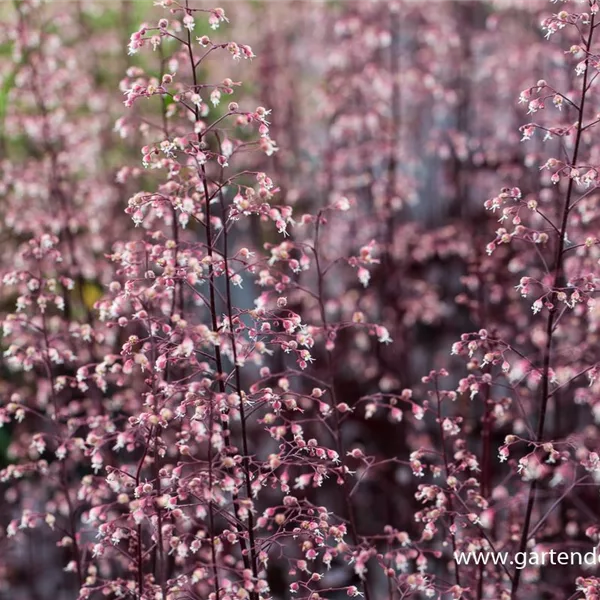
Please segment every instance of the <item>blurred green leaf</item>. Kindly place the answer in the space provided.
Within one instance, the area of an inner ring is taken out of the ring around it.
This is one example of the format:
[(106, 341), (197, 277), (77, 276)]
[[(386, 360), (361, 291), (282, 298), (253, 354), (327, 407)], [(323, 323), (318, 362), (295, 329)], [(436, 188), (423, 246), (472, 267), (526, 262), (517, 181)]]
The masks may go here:
[(85, 305), (87, 309), (91, 310), (96, 302), (102, 297), (104, 292), (100, 285), (94, 282), (87, 281), (83, 283), (82, 290), (82, 298)]

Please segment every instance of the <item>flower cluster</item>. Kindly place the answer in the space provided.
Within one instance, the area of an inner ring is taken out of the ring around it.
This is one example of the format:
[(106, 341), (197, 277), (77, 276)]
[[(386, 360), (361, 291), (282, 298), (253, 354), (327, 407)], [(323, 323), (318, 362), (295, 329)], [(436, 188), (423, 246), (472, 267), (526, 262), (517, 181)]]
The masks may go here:
[[(0, 68), (0, 163), (2, 363), (0, 367), (0, 597), (50, 598), (52, 582), (76, 598), (201, 599), (447, 598), (451, 599), (598, 598), (599, 581), (583, 567), (460, 562), (457, 553), (522, 553), (596, 546), (600, 538), (594, 512), (600, 478), (600, 303), (598, 99), (595, 94), (600, 66), (598, 4), (593, 0), (532, 1), (525, 6), (354, 2), (305, 6), (237, 4), (235, 17), (191, 0), (168, 0), (108, 9), (92, 1), (63, 11), (47, 1), (19, 0), (1, 23), (11, 60)], [(541, 36), (529, 26), (530, 17), (542, 22)]]

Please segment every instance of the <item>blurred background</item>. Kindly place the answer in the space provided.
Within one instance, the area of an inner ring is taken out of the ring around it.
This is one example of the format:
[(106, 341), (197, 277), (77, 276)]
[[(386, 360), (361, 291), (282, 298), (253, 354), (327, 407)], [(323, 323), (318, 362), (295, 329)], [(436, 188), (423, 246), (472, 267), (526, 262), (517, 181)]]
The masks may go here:
[[(314, 211), (343, 196), (353, 205), (346, 219), (331, 222), (323, 242), (326, 255), (349, 255), (374, 238), (378, 243), (380, 261), (367, 288), (345, 274), (328, 280), (328, 309), (339, 318), (349, 318), (356, 306), (388, 328), (394, 344), (375, 344), (366, 336), (345, 336), (337, 343), (335, 384), (339, 396), (352, 406), (359, 397), (378, 391), (396, 393), (405, 388), (419, 388), (422, 376), (434, 368), (456, 367), (449, 350), (462, 332), (503, 326), (520, 318), (514, 304), (517, 266), (500, 273), (484, 251), (499, 223), (482, 205), (502, 187), (516, 185), (535, 194), (548, 186), (538, 171), (541, 143), (522, 144), (519, 127), (528, 120), (526, 105), (518, 105), (519, 93), (540, 78), (556, 78), (566, 86), (563, 49), (545, 42), (539, 22), (553, 7), (537, 0), (473, 1), (235, 0), (222, 4), (231, 22), (218, 35), (249, 44), (257, 56), (251, 61), (216, 60), (208, 66), (207, 80), (225, 77), (243, 81), (234, 98), (242, 106), (271, 108), (271, 135), (280, 148), (275, 154), (251, 159), (281, 187), (280, 198), (298, 214)], [(34, 234), (53, 229), (71, 249), (76, 284), (71, 312), (79, 321), (94, 324), (94, 306), (113, 277), (103, 258), (116, 241), (132, 235), (132, 225), (122, 213), (134, 188), (121, 177), (123, 167), (139, 169), (144, 132), (129, 126), (119, 83), (131, 64), (153, 68), (153, 53), (127, 56), (128, 37), (144, 22), (153, 23), (163, 14), (148, 1), (1, 2), (0, 79), (0, 260), (3, 271), (11, 270), (18, 247)], [(0, 597), (8, 599), (59, 600), (75, 598), (60, 569), (65, 553), (49, 530), (47, 540), (38, 532), (0, 559)], [(387, 524), (412, 533), (415, 483), (408, 468), (391, 465), (370, 478), (356, 498), (359, 529), (373, 535)], [(344, 431), (347, 446), (360, 444), (378, 458), (401, 456), (437, 434), (425, 426), (406, 428), (385, 416), (364, 421), (348, 419)], [(70, 184), (68, 201), (51, 211), (40, 173), (45, 171), (49, 154)], [(0, 364), (0, 392), (6, 399), (18, 389), (44, 395), (44, 383)], [(30, 443), (26, 427), (0, 427), (0, 468), (12, 464), (19, 443)], [(285, 568), (272, 561), (269, 578), (274, 598), (288, 598)], [(27, 492), (4, 483), (3, 523), (14, 517), (12, 505)], [(478, 449), (483, 406), (469, 403), (468, 397), (458, 399), (472, 415), (474, 450)], [(237, 304), (250, 306), (256, 291), (250, 286), (238, 292)], [(16, 298), (9, 291), (0, 294), (2, 310), (12, 312)], [(244, 232), (258, 244), (269, 240), (258, 230)], [(377, 599), (387, 597), (381, 582), (374, 581)], [(212, 34), (207, 25), (200, 25), (193, 35)], [(32, 570), (48, 570), (48, 577), (29, 577)], [(47, 120), (55, 136), (39, 134)], [(504, 263), (512, 264), (509, 248)], [(493, 434), (503, 440), (502, 428)]]

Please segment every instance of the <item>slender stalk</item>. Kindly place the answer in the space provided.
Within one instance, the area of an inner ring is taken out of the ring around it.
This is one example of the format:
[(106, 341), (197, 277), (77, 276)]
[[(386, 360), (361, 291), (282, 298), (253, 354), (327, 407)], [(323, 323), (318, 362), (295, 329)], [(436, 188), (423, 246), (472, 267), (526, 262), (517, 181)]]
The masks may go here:
[[(334, 439), (341, 464), (341, 477), (343, 481), (342, 490), (347, 517), (350, 527), (350, 535), (354, 546), (359, 546), (359, 538), (354, 507), (351, 500), (351, 489), (345, 471), (345, 450), (343, 444), (339, 412), (336, 407), (338, 403), (337, 399), (333, 364), (331, 352), (326, 350), (327, 354), (327, 370), (332, 399), (334, 419)], [(324, 335), (327, 336), (329, 331), (329, 324), (326, 314), (324, 298), (324, 279), (319, 250), (319, 240), (321, 217), (321, 212), (318, 213), (315, 230), (313, 253), (314, 254), (318, 280), (318, 302)], [(361, 580), (365, 600), (370, 600), (369, 586), (366, 580)]]
[[(155, 570), (161, 591), (162, 600), (166, 600), (167, 596), (166, 577), (166, 564), (164, 552), (164, 544), (162, 531), (163, 523), (163, 511), (159, 504), (157, 508), (157, 545), (158, 563)], [(162, 487), (160, 473), (159, 428), (156, 428), (154, 439), (154, 449), (153, 466), (157, 497), (162, 497)], [(161, 114), (163, 131), (166, 140), (169, 136), (169, 130), (165, 97), (161, 95)], [(155, 364), (157, 358), (156, 341), (152, 331), (152, 324), (149, 315), (148, 320), (148, 331), (151, 341), (151, 365)], [(179, 233), (176, 213), (173, 209), (173, 236), (175, 244), (175, 267), (177, 267), (179, 239)], [(154, 412), (158, 415), (158, 407), (157, 381), (156, 374), (152, 371), (152, 392), (154, 399)], [(159, 47), (160, 51), (160, 81), (163, 78), (165, 58), (162, 43)], [(173, 291), (173, 301), (171, 307), (170, 317), (171, 323), (175, 314), (177, 291), (177, 282)], [(167, 364), (165, 379), (169, 379)]]
[[(248, 440), (246, 424), (246, 418), (242, 391), (240, 370), (238, 364), (237, 350), (235, 340), (235, 335), (232, 322), (233, 316), (231, 285), (230, 276), (228, 266), (228, 235), (227, 226), (223, 226), (223, 252), (222, 254), (225, 265), (224, 273), (226, 285), (226, 296), (227, 314), (231, 331), (232, 356), (233, 360), (235, 377), (235, 388), (240, 400), (240, 414), (243, 454), (242, 463), (245, 479), (246, 494), (249, 501), (252, 497)], [(251, 567), (255, 581), (258, 577), (254, 531), (254, 518), (251, 510), (248, 510), (248, 530), (250, 549)], [(224, 220), (225, 224), (226, 222), (225, 208), (223, 195), (221, 192), (220, 199)]]
[[(142, 540), (142, 534), (143, 532), (142, 525), (140, 522), (136, 527), (137, 537), (136, 559), (137, 567), (137, 582), (139, 599), (143, 597), (144, 589), (144, 574), (143, 563)], [(136, 487), (140, 485), (141, 475), (146, 457), (149, 451), (150, 441), (155, 434), (153, 426), (151, 427), (144, 445), (142, 455), (139, 459), (135, 477), (135, 483)]]
[(211, 559), (214, 583), (215, 600), (220, 600), (220, 587), (217, 560), (217, 555), (215, 547), (215, 526), (214, 505), (212, 497), (214, 484), (213, 461), (212, 435), (213, 429), (213, 406), (211, 402), (209, 410), (208, 453), (209, 496), (209, 519)]
[[(80, 589), (83, 584), (83, 569), (81, 551), (78, 543), (75, 518), (74, 513), (74, 509), (70, 495), (68, 484), (67, 473), (65, 460), (62, 459), (60, 469), (60, 481), (67, 505), (68, 511), (69, 535), (72, 541), (74, 558), (76, 564), (77, 576)], [(50, 357), (50, 344), (47, 327), (45, 313), (42, 313), (42, 328), (44, 343), (44, 360), (51, 389), (51, 398), (54, 410), (54, 422), (60, 438), (62, 438), (59, 419), (59, 408), (58, 399), (56, 393), (56, 385)]]
[[(546, 342), (543, 354), (542, 385), (540, 401), (540, 411), (536, 437), (537, 444), (543, 443), (544, 438), (546, 417), (550, 394), (550, 372), (553, 344), (554, 327), (558, 308), (554, 306), (549, 310), (546, 325)], [(552, 289), (564, 286), (564, 249), (574, 188), (574, 178), (569, 179), (563, 210), (559, 237), (555, 257)], [(576, 165), (579, 158), (580, 147), (582, 138), (584, 113), (588, 88), (589, 54), (595, 27), (595, 15), (592, 15), (589, 32), (586, 42), (585, 50), (586, 54), (586, 68), (583, 75), (581, 101), (579, 105), (576, 136), (571, 164)], [(524, 552), (527, 546), (533, 511), (536, 501), (538, 485), (538, 480), (534, 478), (530, 486), (525, 516), (519, 547), (519, 552)], [(519, 588), (521, 573), (522, 569), (516, 569), (511, 592), (511, 600), (516, 600)]]
[[(211, 212), (209, 201), (205, 201), (205, 218), (207, 225), (206, 229), (207, 243), (207, 251), (211, 261), (209, 264), (209, 280), (210, 284), (209, 299), (212, 331), (216, 333), (220, 332), (217, 320), (217, 310), (215, 288), (215, 276), (212, 261), (214, 254), (214, 250), (212, 238), (212, 229), (210, 225)], [(216, 344), (215, 349), (215, 360), (219, 390), (221, 394), (226, 394), (225, 375), (220, 347)], [(250, 569), (251, 567), (250, 560), (245, 547), (245, 543), (240, 542), (242, 549), (242, 556), (245, 568)], [(243, 522), (239, 515), (238, 496), (234, 493), (233, 506), (234, 514), (238, 522)], [(201, 168), (205, 197), (208, 198), (208, 187), (205, 168), (203, 164)], [(229, 435), (226, 435), (226, 445), (231, 446)]]
[[(437, 404), (437, 419), (440, 437), (440, 441), (442, 448), (442, 455), (446, 479), (448, 479), (450, 475), (449, 459), (447, 454), (445, 434), (443, 426), (443, 422), (441, 405), (442, 405), (440, 393), (436, 377), (435, 384), (435, 389)], [(448, 507), (450, 511), (451, 535), (451, 540), (453, 552), (453, 556), (456, 556), (457, 548), (456, 543), (455, 530), (454, 504), (452, 497), (452, 493), (448, 493)], [(457, 585), (461, 586), (460, 569), (459, 564), (455, 561), (455, 580)]]
[[(205, 201), (205, 222), (207, 254), (210, 260), (209, 265), (209, 299), (211, 319), (211, 326), (214, 333), (219, 333), (219, 328), (217, 318), (217, 310), (214, 268), (212, 262), (214, 254), (214, 245), (211, 221), (210, 193), (208, 187), (208, 178), (204, 163), (200, 169)], [(234, 366), (236, 378), (236, 386), (240, 400), (240, 413), (242, 426), (243, 460), (243, 466), (246, 489), (249, 500), (251, 496), (251, 490), (247, 440), (239, 371), (235, 354), (235, 340), (232, 344), (234, 351)], [(253, 521), (251, 510), (249, 510), (247, 528), (249, 549), (246, 549), (246, 545), (240, 537), (240, 545), (242, 549), (242, 558), (245, 568), (251, 570), (256, 581), (257, 576), (257, 569), (254, 544)], [(220, 347), (215, 344), (215, 360), (219, 390), (221, 394), (226, 394), (225, 375)], [(187, 46), (193, 80), (194, 89), (198, 88), (197, 71), (197, 64), (195, 60), (192, 43), (191, 33), (188, 29), (187, 36)], [(237, 522), (244, 523), (239, 515), (238, 496), (234, 493), (233, 504), (233, 509)], [(227, 302), (228, 312), (231, 313), (231, 303), (229, 289), (229, 278), (227, 275)], [(200, 119), (199, 107), (195, 106), (195, 112), (196, 122)], [(254, 600), (258, 600), (257, 592), (252, 592), (250, 596)], [(198, 132), (198, 142), (202, 143), (203, 134)], [(186, 0), (186, 9), (190, 15), (189, 0)], [(229, 435), (225, 444), (230, 445)], [(224, 270), (227, 272), (227, 262)]]

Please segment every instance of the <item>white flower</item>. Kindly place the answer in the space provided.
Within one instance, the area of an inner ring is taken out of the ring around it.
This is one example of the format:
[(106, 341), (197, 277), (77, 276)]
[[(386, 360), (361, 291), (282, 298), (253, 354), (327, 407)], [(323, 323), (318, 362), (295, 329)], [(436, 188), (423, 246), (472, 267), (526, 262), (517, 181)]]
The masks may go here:
[(381, 343), (387, 344), (392, 342), (393, 341), (391, 337), (387, 328), (386, 328), (382, 326), (376, 326), (375, 331), (376, 329), (376, 334), (378, 338), (378, 341)]
[(358, 268), (358, 278), (361, 283), (365, 288), (368, 286), (371, 276), (369, 271), (363, 267)]

